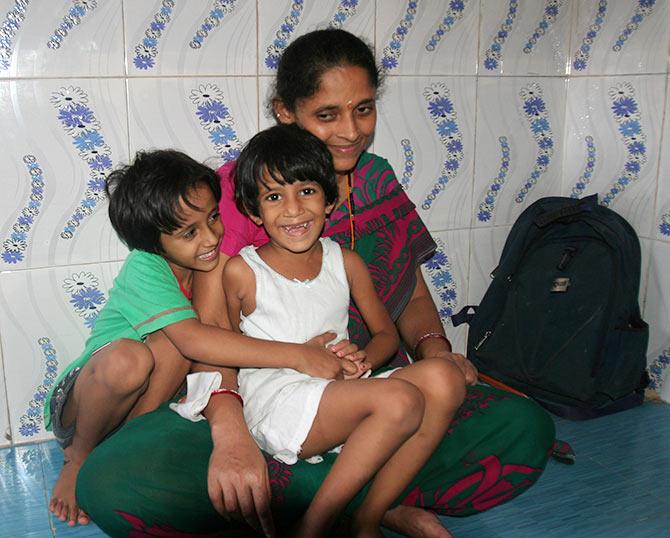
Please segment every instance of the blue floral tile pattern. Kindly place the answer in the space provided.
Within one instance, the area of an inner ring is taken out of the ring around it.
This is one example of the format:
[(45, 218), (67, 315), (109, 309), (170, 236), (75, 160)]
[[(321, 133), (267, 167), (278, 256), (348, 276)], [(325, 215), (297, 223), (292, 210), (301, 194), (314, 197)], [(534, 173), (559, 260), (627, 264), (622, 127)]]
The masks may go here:
[(586, 69), (593, 45), (604, 22), (607, 14), (608, 0), (599, 0), (595, 15), (586, 33), (582, 39), (582, 43), (575, 55), (573, 62), (574, 69), (580, 71)]
[(68, 12), (64, 17), (47, 42), (47, 46), (53, 50), (58, 49), (68, 33), (82, 22), (82, 18), (84, 17), (97, 7), (97, 0), (73, 0)]
[(440, 176), (422, 204), (422, 209), (428, 210), (436, 198), (445, 188), (448, 182), (457, 175), (461, 162), (464, 158), (462, 135), (459, 128), (456, 111), (446, 84), (439, 82), (426, 87), (423, 94), (427, 102), (427, 110), (442, 144), (446, 150)]
[(48, 337), (41, 337), (37, 341), (45, 361), (45, 372), (43, 382), (37, 387), (33, 397), (28, 404), (28, 408), (19, 420), (20, 425), (18, 429), (20, 434), (25, 437), (33, 437), (41, 431), (41, 425), (43, 421), (43, 408), (46, 397), (57, 376), (58, 364), (57, 352)]
[(546, 0), (542, 19), (538, 24), (531, 36), (528, 40), (523, 49), (524, 53), (528, 54), (532, 52), (539, 39), (543, 36), (555, 21), (559, 13), (561, 6), (561, 0)]
[(481, 222), (488, 222), (492, 217), (494, 212), (496, 200), (507, 178), (510, 164), (510, 147), (506, 136), (500, 136), (498, 139), (500, 145), (501, 155), (501, 160), (498, 175), (492, 181), (483, 200), (479, 206), (479, 211), (476, 218)]
[(493, 38), (493, 42), (485, 52), (484, 67), (488, 70), (494, 70), (499, 68), (502, 57), (503, 46), (513, 27), (514, 22), (516, 18), (518, 7), (518, 0), (509, 0), (508, 9), (506, 17), (500, 26), (496, 34)]
[(201, 125), (206, 132), (217, 154), (226, 162), (237, 159), (241, 150), (242, 145), (235, 130), (234, 121), (227, 106), (223, 100), (223, 93), (219, 87), (213, 84), (203, 84), (190, 92), (190, 99), (196, 108), (195, 113)]
[(670, 212), (666, 212), (668, 213), (663, 214), (661, 218), (661, 222), (659, 225), (659, 232), (664, 235), (666, 236), (670, 236)]
[(648, 367), (648, 371), (650, 380), (649, 384), (649, 388), (656, 391), (660, 391), (663, 382), (665, 370), (670, 367), (670, 346), (661, 352), (661, 353)]
[(79, 156), (87, 165), (89, 169), (89, 180), (82, 199), (66, 224), (60, 235), (62, 239), (71, 239), (81, 222), (96, 209), (98, 205), (106, 196), (105, 192), (106, 178), (113, 167), (111, 156), (111, 149), (106, 143), (102, 134), (100, 124), (88, 104), (88, 95), (81, 87), (67, 86), (53, 92), (50, 101), (58, 112), (58, 118), (64, 130), (72, 139), (72, 143), (78, 151)]
[(74, 273), (68, 278), (64, 279), (62, 286), (65, 291), (69, 296), (69, 302), (77, 314), (83, 318), (85, 326), (90, 329), (94, 327), (100, 312), (106, 302), (106, 298), (103, 292), (99, 289), (97, 276), (90, 272), (83, 272), (79, 273)]
[(572, 198), (579, 198), (583, 193), (593, 177), (596, 161), (596, 149), (593, 137), (589, 135), (585, 137), (585, 139), (587, 154), (586, 164), (582, 173), (572, 189), (570, 196)]
[(401, 139), (401, 144), (403, 149), (404, 163), (404, 168), (400, 182), (403, 189), (407, 190), (412, 180), (415, 166), (414, 153), (410, 139)]
[(332, 18), (328, 26), (331, 28), (341, 28), (346, 20), (355, 14), (358, 6), (359, 0), (341, 0), (339, 3), (335, 13)]
[(294, 0), (288, 15), (284, 19), (276, 33), (273, 41), (266, 49), (265, 65), (270, 69), (277, 69), (280, 57), (284, 50), (288, 45), (291, 37), (299, 23), (303, 13), (304, 0)]
[(39, 214), (44, 196), (44, 181), (43, 172), (38, 163), (34, 155), (30, 155), (23, 156), (23, 161), (26, 167), (31, 180), (31, 187), (29, 199), (26, 205), (21, 211), (12, 228), (12, 232), (8, 238), (3, 242), (1, 258), (6, 263), (11, 264), (15, 264), (24, 260), (26, 250), (30, 231)]
[(164, 32), (171, 20), (175, 3), (174, 0), (162, 0), (160, 9), (154, 15), (153, 19), (145, 31), (145, 35), (142, 41), (135, 47), (134, 51), (135, 55), (133, 59), (133, 63), (136, 68), (142, 70), (148, 70), (155, 66), (158, 53), (158, 46), (161, 35)]
[(189, 46), (194, 49), (200, 49), (203, 43), (211, 31), (218, 28), (225, 16), (233, 11), (237, 0), (214, 0), (213, 6), (209, 13), (189, 43)]
[(14, 44), (13, 39), (18, 31), (24, 19), (27, 8), (31, 0), (15, 0), (14, 7), (6, 13), (5, 18), (0, 26), (0, 70), (6, 70), (10, 68)]
[(614, 118), (618, 125), (619, 134), (626, 150), (626, 160), (618, 177), (614, 183), (601, 199), (601, 205), (609, 206), (627, 187), (630, 183), (639, 179), (640, 172), (647, 159), (646, 154), (646, 136), (643, 131), (641, 123), (641, 117), (638, 103), (635, 97), (635, 88), (628, 82), (623, 82), (611, 88), (608, 93), (611, 100), (611, 108)]
[(439, 299), (438, 312), (443, 324), (450, 322), (450, 317), (456, 309), (457, 303), (457, 290), (452, 273), (452, 268), (447, 254), (447, 250), (445, 245), (441, 239), (436, 238), (437, 248), (433, 256), (427, 261), (423, 265), (428, 275), (428, 279), (437, 294)]
[(442, 39), (463, 16), (467, 4), (470, 0), (450, 0), (448, 3), (448, 9), (441, 22), (427, 43), (425, 49), (430, 52), (435, 50)]
[(652, 13), (656, 0), (638, 0), (637, 3), (638, 4), (631, 18), (615, 42), (612, 48), (613, 51), (618, 52), (622, 49), (628, 39), (638, 28), (645, 18), (646, 18)]
[(542, 174), (546, 171), (551, 162), (554, 148), (554, 140), (549, 118), (547, 104), (543, 96), (543, 91), (539, 84), (531, 83), (520, 91), (524, 114), (529, 124), (530, 129), (537, 145), (538, 150), (534, 166), (514, 200), (518, 203), (522, 203), (529, 192), (537, 183)]
[(383, 50), (381, 62), (381, 69), (385, 72), (389, 72), (398, 66), (400, 55), (401, 57), (403, 43), (409, 31), (411, 30), (417, 11), (418, 0), (411, 0), (407, 2), (404, 16), (400, 20), (391, 37), (391, 41)]

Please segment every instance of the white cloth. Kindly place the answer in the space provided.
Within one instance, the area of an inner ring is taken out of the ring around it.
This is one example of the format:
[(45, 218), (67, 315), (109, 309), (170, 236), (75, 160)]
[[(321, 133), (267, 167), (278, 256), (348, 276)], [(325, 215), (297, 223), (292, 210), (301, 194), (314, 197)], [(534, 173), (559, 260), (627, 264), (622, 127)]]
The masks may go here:
[(216, 390), (220, 387), (222, 377), (219, 372), (200, 372), (187, 375), (187, 394), (185, 398), (176, 403), (170, 403), (168, 407), (183, 417), (191, 421), (195, 422), (206, 419), (201, 413), (207, 405), (211, 396), (212, 391)]
[[(264, 339), (298, 343), (304, 343), (313, 337), (328, 331), (337, 332), (337, 337), (331, 344), (347, 337), (348, 311), (350, 294), (340, 246), (328, 238), (321, 238), (323, 253), (321, 270), (314, 279), (303, 282), (286, 278), (269, 267), (258, 255), (253, 247), (245, 247), (239, 253), (253, 271), (256, 278), (256, 309), (249, 316), (241, 316), (240, 329), (246, 335)], [(315, 417), (323, 391), (330, 380), (314, 378), (291, 369), (255, 369), (243, 368), (238, 374), (239, 390), (245, 400), (244, 411), (245, 419), (253, 436), (262, 449), (287, 464), (294, 464)]]

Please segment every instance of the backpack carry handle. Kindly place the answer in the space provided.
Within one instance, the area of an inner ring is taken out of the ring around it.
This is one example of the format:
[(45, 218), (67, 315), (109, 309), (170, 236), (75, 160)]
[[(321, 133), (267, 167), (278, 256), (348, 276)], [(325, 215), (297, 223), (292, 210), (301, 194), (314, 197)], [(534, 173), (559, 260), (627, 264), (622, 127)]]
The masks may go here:
[(470, 324), (475, 315), (478, 306), (472, 305), (466, 305), (457, 313), (450, 316), (452, 321), (453, 326), (456, 327), (464, 323)]
[(553, 222), (572, 216), (580, 214), (584, 212), (591, 212), (598, 203), (597, 194), (594, 194), (587, 197), (573, 201), (574, 203), (566, 205), (558, 209), (552, 211), (548, 211), (537, 216), (534, 220), (534, 222), (538, 227), (542, 228)]

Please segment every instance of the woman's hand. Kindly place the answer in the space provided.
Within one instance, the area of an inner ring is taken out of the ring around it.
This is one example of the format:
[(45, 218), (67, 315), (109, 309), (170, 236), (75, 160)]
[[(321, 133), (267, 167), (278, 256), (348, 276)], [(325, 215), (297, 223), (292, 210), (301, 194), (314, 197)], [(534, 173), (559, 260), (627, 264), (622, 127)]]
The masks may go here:
[(270, 507), (271, 492), (266, 461), (252, 439), (252, 443), (240, 443), (236, 446), (229, 445), (214, 447), (210, 457), (208, 471), (208, 493), (214, 507), (225, 519), (243, 520), (254, 529), (268, 537), (273, 537), (275, 533)]
[[(463, 355), (459, 353), (454, 353), (446, 351), (436, 351), (427, 356), (442, 358), (449, 360), (456, 364), (461, 371), (465, 379), (467, 385), (475, 385), (478, 380), (478, 372), (474, 364)], [(422, 357), (426, 359), (426, 356)]]
[[(209, 424), (212, 438), (213, 448), (210, 456), (207, 477), (208, 493), (213, 506), (225, 519), (243, 521), (266, 536), (271, 537), (275, 535), (274, 525), (270, 508), (271, 492), (266, 461), (249, 431), (244, 419), (243, 408), (237, 399), (229, 396), (219, 395), (211, 398), (203, 413)], [(237, 374), (234, 369), (215, 369), (222, 374), (222, 388), (237, 388)], [(211, 367), (195, 363), (193, 371), (212, 371)]]

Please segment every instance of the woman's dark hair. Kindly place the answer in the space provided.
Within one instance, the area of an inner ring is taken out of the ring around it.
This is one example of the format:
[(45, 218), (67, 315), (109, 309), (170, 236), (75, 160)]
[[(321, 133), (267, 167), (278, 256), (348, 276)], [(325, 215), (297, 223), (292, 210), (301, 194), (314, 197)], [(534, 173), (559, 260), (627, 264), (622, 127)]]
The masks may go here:
[(195, 210), (201, 209), (189, 202), (189, 195), (194, 188), (204, 185), (210, 188), (218, 203), (221, 196), (220, 179), (212, 169), (200, 163), (183, 153), (175, 150), (157, 150), (146, 152), (138, 152), (133, 163), (116, 169), (107, 177), (106, 190), (109, 200), (109, 216), (113, 227), (119, 237), (131, 250), (138, 249), (158, 254), (163, 252), (160, 240), (160, 233), (171, 233), (183, 224), (180, 215), (180, 200)]
[(286, 48), (279, 61), (275, 85), (275, 98), (280, 99), (289, 111), (294, 111), (298, 100), (314, 95), (319, 88), (322, 76), (329, 69), (340, 66), (360, 67), (368, 73), (370, 83), (376, 90), (380, 84), (380, 74), (371, 48), (360, 38), (346, 31), (339, 29), (324, 29), (310, 32), (299, 37)]
[(258, 182), (265, 184), (263, 180), (265, 170), (279, 184), (292, 184), (298, 181), (314, 181), (323, 188), (327, 205), (335, 203), (338, 197), (337, 181), (331, 154), (326, 145), (320, 139), (294, 124), (287, 125), (279, 124), (260, 132), (250, 139), (241, 152), (235, 166), (235, 198), (239, 209), (253, 216), (259, 216), (259, 189)]

